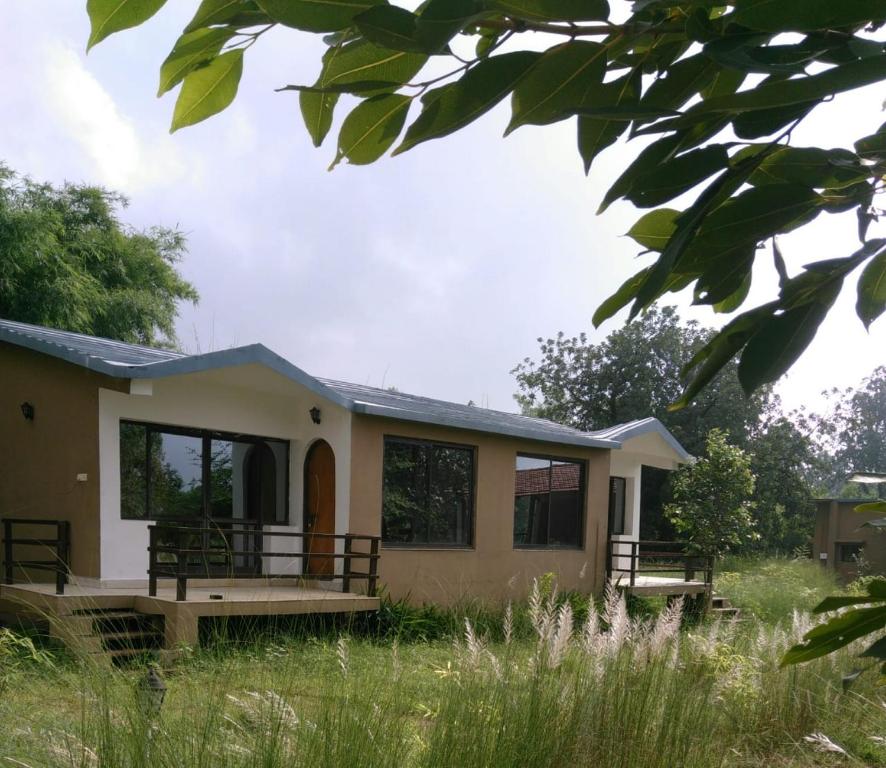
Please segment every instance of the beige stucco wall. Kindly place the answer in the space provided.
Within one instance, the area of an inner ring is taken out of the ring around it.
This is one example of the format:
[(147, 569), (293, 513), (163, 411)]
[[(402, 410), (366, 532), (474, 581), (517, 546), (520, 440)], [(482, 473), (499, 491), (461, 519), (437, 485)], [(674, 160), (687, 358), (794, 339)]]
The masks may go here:
[[(855, 513), (854, 508), (864, 502), (856, 500), (829, 500), (823, 499), (816, 502), (816, 524), (813, 541), (813, 557), (824, 565), (834, 568), (846, 579), (853, 579), (858, 573), (858, 569), (852, 564), (840, 563), (837, 559), (836, 544), (842, 542), (864, 542), (863, 554), (873, 573), (886, 574), (886, 531), (869, 527), (862, 527), (865, 522), (884, 517), (877, 513)], [(822, 558), (822, 554), (826, 554), (827, 558)]]
[[(72, 571), (92, 578), (100, 575), (99, 542), (99, 486), (98, 400), (100, 388), (119, 390), (128, 387), (128, 382), (116, 380), (49, 356), (0, 341), (0, 517), (70, 520)], [(35, 406), (34, 421), (24, 420), (20, 407), (24, 401)], [(34, 571), (35, 580), (52, 581), (51, 573)], [(42, 529), (39, 534), (46, 537), (54, 529)], [(77, 480), (77, 475), (85, 475), (85, 480)]]
[[(557, 574), (560, 588), (589, 592), (602, 590), (604, 578), (610, 459), (608, 450), (571, 447), (356, 414), (352, 420), (351, 532), (378, 535), (381, 531), (383, 441), (386, 435), (443, 441), (476, 447), (475, 529), (472, 549), (449, 549), (382, 547), (379, 569), (380, 580), (394, 599), (407, 596), (415, 603), (431, 602), (448, 605), (465, 598), (498, 601), (524, 597), (532, 578), (551, 571)], [(517, 452), (543, 454), (586, 461), (586, 503), (583, 547), (579, 549), (513, 549), (513, 531), (515, 460)]]

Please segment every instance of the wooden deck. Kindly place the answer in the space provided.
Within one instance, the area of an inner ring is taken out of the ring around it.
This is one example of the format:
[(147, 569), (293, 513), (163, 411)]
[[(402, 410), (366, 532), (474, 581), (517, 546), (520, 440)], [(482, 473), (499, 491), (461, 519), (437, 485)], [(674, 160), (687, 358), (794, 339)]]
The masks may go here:
[(0, 598), (14, 603), (23, 612), (37, 615), (48, 620), (53, 634), (69, 643), (69, 630), (83, 614), (96, 614), (103, 611), (124, 610), (163, 618), (164, 648), (172, 649), (182, 644), (195, 645), (198, 639), (198, 622), (201, 617), (236, 616), (264, 616), (325, 613), (350, 613), (378, 610), (380, 598), (322, 588), (316, 584), (301, 584), (268, 580), (223, 580), (218, 582), (204, 581), (189, 587), (186, 601), (177, 600), (174, 580), (159, 580), (156, 596), (150, 597), (148, 587), (117, 587), (81, 585), (74, 580), (66, 586), (64, 595), (55, 594), (55, 584), (35, 583), (0, 586)]
[(625, 578), (612, 580), (614, 584), (628, 593), (639, 596), (663, 596), (696, 595), (703, 594), (709, 591), (710, 585), (703, 581), (695, 580), (687, 581), (683, 578), (663, 576), (652, 576), (636, 574), (634, 580), (634, 586), (630, 585), (629, 580)]

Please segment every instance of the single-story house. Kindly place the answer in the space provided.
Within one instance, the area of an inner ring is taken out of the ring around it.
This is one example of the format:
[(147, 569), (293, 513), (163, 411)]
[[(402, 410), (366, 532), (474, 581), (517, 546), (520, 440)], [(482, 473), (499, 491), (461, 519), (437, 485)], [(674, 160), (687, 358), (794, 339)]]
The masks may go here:
[[(69, 547), (69, 582), (85, 589), (145, 590), (152, 566), (162, 579), (176, 576), (175, 563), (203, 577), (308, 576), (323, 588), (360, 590), (371, 565), (375, 580), (391, 597), (448, 604), (463, 597), (498, 600), (522, 596), (532, 578), (553, 571), (562, 588), (594, 593), (604, 585), (610, 541), (637, 541), (639, 527), (641, 466), (674, 469), (691, 458), (659, 421), (649, 418), (595, 432), (585, 432), (541, 419), (312, 376), (260, 344), (192, 355), (0, 320), (0, 517), (9, 521), (64, 521)], [(21, 581), (13, 547), (5, 546), (7, 581)], [(345, 559), (351, 551), (367, 552), (370, 544), (379, 557), (367, 564)], [(170, 537), (177, 526), (193, 530), (186, 543)]]
[(882, 525), (877, 525), (884, 517), (882, 513), (872, 512), (856, 512), (855, 508), (862, 504), (872, 502), (872, 498), (818, 498), (816, 502), (816, 515), (813, 542), (813, 555), (823, 566), (837, 571), (844, 580), (851, 581), (863, 572), (885, 574), (886, 570), (886, 531)]

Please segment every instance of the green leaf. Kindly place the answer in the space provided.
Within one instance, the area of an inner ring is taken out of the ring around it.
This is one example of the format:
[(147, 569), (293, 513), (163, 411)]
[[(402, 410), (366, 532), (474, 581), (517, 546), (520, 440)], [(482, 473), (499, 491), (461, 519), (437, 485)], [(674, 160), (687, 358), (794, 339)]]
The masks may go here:
[(798, 32), (807, 32), (868, 24), (874, 20), (886, 19), (886, 1), (877, 0), (734, 0), (735, 11), (731, 17), (734, 22), (750, 28), (773, 32), (789, 31)]
[(353, 21), (362, 35), (369, 41), (393, 50), (416, 52), (425, 52), (423, 47), (416, 38), (417, 30), (417, 16), (402, 7), (382, 4), (372, 7), (356, 16)]
[(682, 213), (676, 209), (666, 208), (660, 208), (643, 215), (631, 228), (626, 234), (647, 249), (655, 251), (663, 251), (677, 227), (676, 219)]
[(465, 126), (489, 110), (509, 93), (542, 54), (528, 51), (517, 51), (484, 59), (472, 67), (457, 81), (427, 94), (423, 101), (423, 110), (407, 131), (403, 141), (392, 154), (397, 155), (410, 149), (419, 143), (447, 135)]
[(827, 150), (815, 147), (802, 148), (786, 146), (768, 156), (750, 178), (749, 183), (756, 186), (782, 182), (799, 184), (818, 189), (839, 189), (853, 184), (868, 177), (868, 171), (858, 164), (858, 157), (846, 150), (839, 149)]
[(165, 4), (166, 0), (87, 0), (87, 12), (90, 18), (91, 30), (87, 46), (87, 50), (113, 33), (137, 26), (150, 18)]
[(480, 5), (476, 0), (428, 0), (421, 7), (419, 12), (416, 33), (419, 41), (428, 53), (437, 53), (444, 49), (451, 39), (463, 29), (467, 24), (478, 16), (481, 10)]
[(864, 652), (859, 655), (862, 657), (875, 658), (882, 661), (882, 660), (886, 659), (886, 637), (881, 637), (867, 648)]
[(710, 176), (727, 167), (729, 163), (729, 157), (724, 145), (716, 144), (680, 155), (660, 164), (653, 170), (635, 179), (626, 198), (639, 207), (652, 207), (668, 201), (686, 192)]
[(886, 309), (886, 252), (881, 252), (870, 261), (863, 271), (859, 280), (857, 288), (858, 297), (856, 307), (857, 314), (867, 329)]
[(855, 148), (858, 155), (867, 160), (871, 160), (880, 163), (886, 161), (886, 125), (883, 125), (875, 134), (862, 138), (855, 143)]
[(826, 655), (860, 638), (882, 629), (886, 624), (886, 607), (877, 607), (857, 609), (836, 617), (810, 631), (806, 636), (806, 642), (794, 646), (786, 653), (781, 662), (782, 666), (804, 662)]
[(741, 356), (738, 368), (739, 380), (746, 393), (750, 393), (760, 385), (772, 382), (781, 377), (799, 357), (811, 342), (830, 308), (832, 302), (812, 302), (792, 308), (765, 321), (758, 331), (748, 342)]
[(316, 84), (318, 88), (343, 87), (364, 82), (379, 84), (383, 87), (395, 88), (408, 82), (426, 63), (428, 55), (392, 50), (361, 39), (330, 49), (324, 57), (323, 69)]
[(593, 325), (596, 329), (604, 322), (610, 318), (632, 301), (643, 282), (650, 268), (646, 268), (633, 275), (624, 282), (617, 291), (605, 300), (596, 310), (592, 318)]
[(260, 11), (255, 3), (250, 0), (202, 0), (193, 18), (185, 28), (184, 33), (192, 32), (200, 28), (223, 24), (235, 27), (247, 27), (269, 22), (268, 17)]
[[(621, 118), (603, 118), (598, 114), (592, 120), (580, 116), (578, 122), (578, 145), (580, 154), (584, 162), (585, 173), (588, 173), (595, 157), (607, 147), (614, 143), (627, 128), (627, 123)], [(636, 105), (639, 97), (642, 72), (638, 69), (610, 83), (598, 83), (586, 92), (586, 102), (594, 108), (621, 109)]]
[(886, 77), (886, 55), (867, 58), (831, 68), (818, 74), (786, 80), (767, 82), (755, 88), (729, 95), (707, 99), (694, 106), (686, 113), (686, 117), (714, 112), (739, 112), (780, 107), (816, 101), (831, 95), (878, 82)]
[(717, 64), (702, 54), (696, 55), (679, 61), (667, 69), (667, 76), (656, 79), (647, 90), (640, 102), (642, 106), (654, 109), (677, 109), (693, 96), (709, 85), (720, 70)]
[(223, 45), (233, 37), (234, 30), (226, 28), (200, 28), (181, 36), (161, 66), (158, 97), (182, 81), (187, 74), (202, 64), (218, 55)]
[(585, 105), (587, 96), (602, 82), (606, 63), (606, 47), (597, 43), (586, 41), (571, 41), (548, 49), (521, 81), (514, 91), (512, 99), (512, 119), (506, 131), (506, 135), (522, 125), (528, 124), (541, 125), (552, 123), (567, 117), (567, 111)]
[[(752, 272), (750, 268), (754, 262), (752, 258), (745, 275), (737, 289), (720, 300), (715, 302), (712, 307), (715, 313), (728, 314), (734, 312), (746, 299), (749, 293), (752, 282)], [(716, 287), (711, 287), (711, 295), (716, 291)]]
[(334, 110), (339, 98), (339, 94), (304, 90), (299, 93), (300, 110), (306, 127), (315, 147), (320, 147), (331, 127)]
[(609, 5), (607, 0), (489, 0), (485, 4), (488, 9), (500, 11), (513, 18), (536, 21), (578, 21), (607, 20), (609, 16)]
[(385, 2), (387, 0), (256, 0), (260, 8), (274, 21), (290, 27), (312, 32), (334, 32), (352, 25), (355, 17), (371, 7)]
[[(755, 253), (755, 244), (746, 244), (733, 249), (723, 254), (716, 254), (708, 260), (708, 265), (696, 282), (694, 304), (707, 304), (716, 305), (726, 301), (727, 308), (730, 304), (729, 298), (738, 306), (745, 298), (750, 282)], [(682, 267), (678, 263), (677, 270)]]
[(403, 128), (412, 98), (401, 94), (380, 94), (362, 102), (344, 119), (339, 135), (337, 156), (330, 169), (343, 159), (347, 159), (350, 163), (359, 165), (372, 163), (380, 157), (391, 147)]
[(878, 501), (876, 502), (871, 502), (858, 505), (853, 510), (858, 513), (871, 513), (886, 514), (886, 501)]
[[(714, 212), (740, 188), (766, 154), (766, 150), (760, 153), (746, 158), (726, 170), (705, 188), (691, 207), (680, 216), (677, 222), (677, 227), (652, 269), (646, 281), (639, 291), (631, 311), (631, 318), (635, 317), (641, 310), (648, 306), (661, 294), (662, 288), (667, 282), (674, 266), (693, 241), (701, 226), (708, 223)], [(727, 243), (727, 249), (733, 247), (736, 243)]]
[(175, 106), (171, 128), (172, 132), (201, 121), (225, 109), (235, 98), (242, 73), (243, 63), (243, 49), (237, 49), (226, 52), (215, 58), (207, 65), (191, 71), (185, 78)]
[(770, 136), (803, 117), (817, 105), (817, 100), (789, 106), (743, 112), (735, 116), (732, 121), (734, 132), (739, 138), (750, 140)]
[(730, 249), (741, 243), (758, 242), (790, 229), (794, 223), (805, 219), (810, 212), (818, 211), (823, 199), (814, 190), (795, 184), (771, 184), (765, 186), (753, 187), (730, 199), (708, 215), (698, 230), (698, 242), (693, 247), (720, 250)]
[(644, 148), (636, 158), (613, 184), (607, 192), (597, 212), (601, 213), (618, 198), (626, 197), (632, 187), (634, 180), (655, 169), (658, 165), (674, 155), (681, 140), (681, 135), (677, 135), (664, 137)]
[(687, 381), (679, 399), (668, 407), (668, 411), (676, 411), (688, 406), (697, 395), (746, 344), (749, 340), (772, 315), (776, 307), (776, 303), (772, 302), (741, 314), (725, 326), (689, 360), (680, 373)]

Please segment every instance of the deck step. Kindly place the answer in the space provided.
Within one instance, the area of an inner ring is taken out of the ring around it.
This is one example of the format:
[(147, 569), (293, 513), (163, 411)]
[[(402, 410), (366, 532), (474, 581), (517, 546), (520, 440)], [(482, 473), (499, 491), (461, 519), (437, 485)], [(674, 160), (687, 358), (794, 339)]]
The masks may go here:
[(718, 595), (712, 595), (711, 602), (710, 613), (716, 617), (723, 618), (736, 618), (740, 617), (741, 613), (740, 609), (734, 607), (729, 598)]

